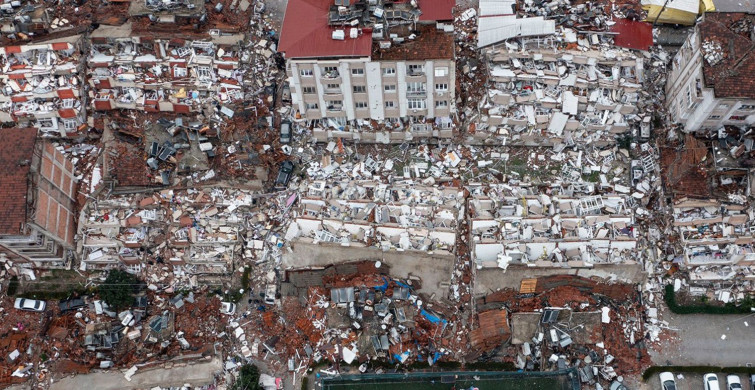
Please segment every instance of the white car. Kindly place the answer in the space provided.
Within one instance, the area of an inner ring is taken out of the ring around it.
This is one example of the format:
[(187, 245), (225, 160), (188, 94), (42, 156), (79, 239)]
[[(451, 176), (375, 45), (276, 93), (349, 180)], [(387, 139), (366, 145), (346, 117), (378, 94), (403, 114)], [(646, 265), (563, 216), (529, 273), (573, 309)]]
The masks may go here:
[(221, 313), (224, 314), (229, 315), (233, 315), (235, 312), (236, 308), (236, 304), (229, 302), (221, 302)]
[(727, 379), (727, 390), (743, 390), (740, 379), (738, 375), (728, 375), (726, 379)]
[(677, 389), (675, 381), (674, 376), (671, 372), (663, 372), (658, 376), (660, 377), (661, 387), (662, 390), (675, 390)]
[(16, 298), (14, 304), (14, 308), (21, 310), (40, 312), (44, 311), (46, 307), (46, 303), (45, 301), (29, 299), (21, 298)]
[(704, 385), (704, 389), (707, 390), (720, 390), (718, 379), (716, 374), (712, 373), (709, 373), (704, 375), (703, 379)]

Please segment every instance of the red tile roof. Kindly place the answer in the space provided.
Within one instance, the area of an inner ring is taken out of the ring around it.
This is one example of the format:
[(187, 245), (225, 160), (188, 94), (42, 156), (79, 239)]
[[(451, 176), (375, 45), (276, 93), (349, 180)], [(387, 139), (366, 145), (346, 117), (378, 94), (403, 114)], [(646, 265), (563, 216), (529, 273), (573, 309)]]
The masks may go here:
[(335, 30), (328, 25), (328, 14), (330, 6), (335, 3), (331, 0), (289, 0), (284, 18), (278, 50), (284, 53), (286, 58), (345, 57), (370, 56), (372, 40), (370, 31), (363, 31), (356, 40), (349, 38), (349, 29), (345, 30), (346, 40), (332, 40), (332, 32)]
[(109, 170), (107, 178), (116, 180), (119, 187), (143, 187), (154, 185), (151, 178), (152, 174), (146, 163), (147, 158), (146, 151), (139, 147), (122, 141), (115, 141), (108, 152), (113, 154), (105, 154), (109, 160)]
[(414, 40), (406, 40), (404, 43), (394, 44), (388, 49), (380, 49), (377, 43), (373, 46), (373, 60), (418, 60), (441, 59), (454, 59), (454, 39), (452, 34), (442, 32), (436, 29), (435, 25), (419, 25), (417, 28), (418, 34)]
[(722, 60), (712, 65), (703, 59), (703, 73), (706, 87), (713, 88), (716, 97), (735, 97), (755, 99), (755, 80), (752, 76), (755, 72), (755, 45), (750, 36), (755, 20), (755, 15), (740, 13), (705, 13), (704, 20), (698, 24), (701, 40), (698, 44), (709, 42), (717, 43), (721, 48)]
[(21, 234), (21, 228), (27, 219), (26, 198), (31, 159), (33, 154), (37, 130), (32, 128), (9, 128), (0, 130), (0, 234)]
[(626, 19), (616, 19), (615, 24), (611, 27), (611, 31), (619, 34), (614, 37), (614, 43), (616, 46), (640, 50), (648, 50), (649, 47), (653, 45), (652, 25), (646, 22), (634, 21)]
[(420, 21), (439, 21), (452, 20), (453, 18), (452, 10), (455, 4), (455, 0), (419, 0), (419, 7), (422, 13), (420, 16)]

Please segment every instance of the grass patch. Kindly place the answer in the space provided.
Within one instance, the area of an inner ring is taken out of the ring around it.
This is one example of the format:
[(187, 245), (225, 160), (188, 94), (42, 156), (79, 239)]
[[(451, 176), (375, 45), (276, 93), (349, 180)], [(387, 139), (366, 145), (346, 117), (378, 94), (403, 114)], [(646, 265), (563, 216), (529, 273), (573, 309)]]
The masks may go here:
[(738, 306), (733, 303), (728, 303), (723, 306), (715, 306), (704, 303), (699, 305), (679, 305), (676, 301), (676, 296), (673, 285), (665, 285), (664, 298), (667, 305), (672, 312), (678, 314), (741, 314), (750, 313), (754, 303), (751, 296), (746, 297), (740, 305)]
[(735, 367), (705, 366), (652, 366), (645, 370), (642, 375), (643, 381), (647, 381), (652, 376), (659, 373), (669, 371), (671, 372), (694, 373), (702, 374), (723, 372), (737, 374), (755, 374), (755, 367), (745, 367), (741, 366)]
[(583, 174), (582, 176), (583, 180), (590, 182), (597, 182), (599, 181), (600, 171), (594, 171), (589, 174)]

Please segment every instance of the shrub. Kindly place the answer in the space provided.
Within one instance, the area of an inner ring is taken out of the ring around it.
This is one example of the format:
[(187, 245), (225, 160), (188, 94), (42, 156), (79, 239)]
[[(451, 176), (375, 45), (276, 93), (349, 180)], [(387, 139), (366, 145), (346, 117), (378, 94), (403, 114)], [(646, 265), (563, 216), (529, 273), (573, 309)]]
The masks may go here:
[(678, 314), (735, 314), (750, 313), (753, 306), (753, 301), (751, 297), (745, 298), (739, 306), (729, 303), (724, 306), (713, 306), (708, 304), (694, 305), (677, 305), (676, 298), (673, 285), (665, 285), (664, 299), (667, 305), (672, 312)]
[(108, 305), (118, 310), (131, 306), (134, 300), (133, 294), (139, 291), (140, 283), (139, 278), (122, 270), (111, 270), (106, 279), (98, 288), (99, 295)]

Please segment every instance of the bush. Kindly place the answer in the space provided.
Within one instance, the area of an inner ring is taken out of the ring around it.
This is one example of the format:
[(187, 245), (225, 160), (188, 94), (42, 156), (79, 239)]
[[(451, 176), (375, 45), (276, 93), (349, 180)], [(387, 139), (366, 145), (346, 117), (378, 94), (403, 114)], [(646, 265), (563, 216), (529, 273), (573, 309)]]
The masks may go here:
[(301, 390), (308, 390), (308, 382), (309, 378), (306, 376), (305, 376), (301, 378)]
[(10, 296), (14, 296), (17, 292), (19, 285), (20, 284), (17, 276), (12, 276), (9, 282), (7, 291), (7, 295)]
[(698, 305), (678, 305), (676, 301), (676, 296), (674, 290), (674, 286), (669, 284), (665, 286), (664, 299), (667, 305), (672, 312), (678, 314), (737, 314), (750, 313), (753, 306), (753, 301), (751, 297), (746, 297), (738, 307), (732, 303), (728, 303), (724, 306), (714, 306), (706, 304)]
[(133, 304), (134, 300), (133, 294), (138, 292), (141, 284), (137, 277), (122, 270), (111, 270), (106, 279), (98, 288), (99, 295), (108, 305), (118, 310), (129, 307)]
[(730, 367), (708, 366), (652, 366), (645, 370), (642, 375), (643, 380), (646, 381), (655, 374), (668, 371), (672, 372), (691, 373), (697, 373), (699, 374), (723, 372), (737, 374), (755, 374), (755, 367)]
[(255, 365), (247, 364), (241, 367), (238, 378), (231, 388), (231, 390), (262, 390), (262, 388), (259, 384), (259, 377), (260, 377), (258, 369)]

